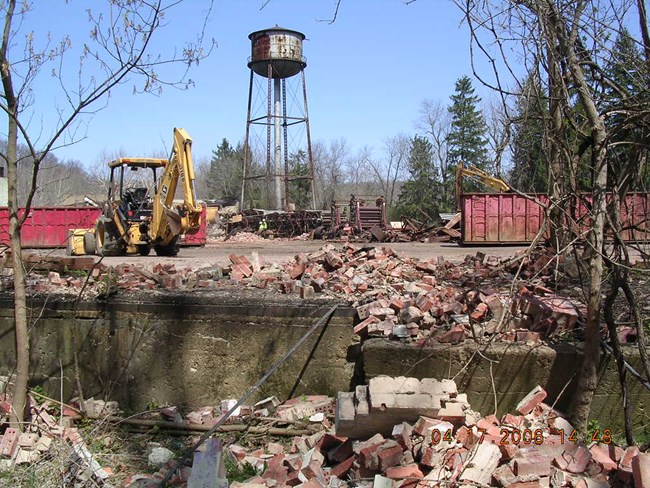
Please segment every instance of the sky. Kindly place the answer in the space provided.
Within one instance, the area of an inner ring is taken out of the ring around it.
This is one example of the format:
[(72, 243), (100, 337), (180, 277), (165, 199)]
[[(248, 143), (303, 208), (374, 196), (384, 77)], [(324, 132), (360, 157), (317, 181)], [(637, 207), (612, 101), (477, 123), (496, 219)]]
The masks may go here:
[[(437, 99), (448, 105), (457, 78), (472, 74), (469, 51), (469, 34), (461, 13), (450, 0), (418, 0), (407, 5), (401, 0), (342, 0), (336, 21), (329, 24), (335, 10), (336, 0), (238, 0), (215, 0), (207, 26), (207, 36), (215, 38), (217, 45), (211, 54), (189, 73), (195, 86), (184, 91), (166, 87), (160, 96), (133, 94), (133, 82), (113, 90), (107, 104), (99, 104), (94, 115), (85, 117), (76, 135), (81, 141), (54, 151), (57, 158), (78, 160), (87, 166), (105, 163), (102, 159), (120, 152), (125, 155), (144, 156), (169, 152), (174, 127), (184, 127), (192, 137), (195, 160), (207, 158), (224, 137), (234, 144), (244, 139), (250, 71), (246, 64), (251, 52), (249, 33), (276, 25), (305, 33), (303, 55), (308, 59), (305, 72), (312, 140), (325, 142), (344, 138), (352, 148), (372, 147), (380, 148), (386, 138), (400, 134), (415, 135), (420, 103), (425, 99)], [(33, 9), (20, 27), (25, 31), (33, 29), (40, 37), (48, 35), (53, 39), (69, 33), (76, 48), (82, 45), (88, 30), (84, 2), (41, 0), (32, 2)], [(168, 52), (194, 36), (201, 27), (207, 1), (187, 0), (169, 14), (156, 48)], [(46, 138), (54, 126), (56, 111), (62, 100), (57, 79), (44, 72), (35, 86), (34, 115), (29, 118), (29, 130)], [(474, 80), (477, 93), (485, 98), (490, 94)], [(70, 56), (68, 74), (76, 73), (75, 58)]]

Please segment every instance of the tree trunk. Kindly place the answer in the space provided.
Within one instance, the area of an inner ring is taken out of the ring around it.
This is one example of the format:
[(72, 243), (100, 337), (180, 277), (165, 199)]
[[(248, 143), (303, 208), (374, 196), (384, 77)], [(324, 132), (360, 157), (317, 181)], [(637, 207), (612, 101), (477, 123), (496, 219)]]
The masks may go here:
[(12, 254), (14, 294), (14, 314), (16, 349), (16, 376), (13, 395), (12, 411), (10, 420), (13, 427), (22, 430), (26, 405), (27, 389), (29, 374), (29, 342), (26, 291), (25, 279), (26, 275), (22, 260), (22, 251), (20, 239), (20, 234), (22, 223), (18, 214), (18, 178), (17, 174), (18, 156), (18, 119), (19, 101), (15, 94), (10, 66), (7, 56), (12, 22), (16, 5), (16, 0), (11, 0), (7, 5), (0, 58), (0, 69), (8, 122), (7, 133), (7, 149), (6, 160), (7, 164), (10, 246)]
[(565, 38), (568, 66), (592, 130), (592, 161), (593, 169), (592, 210), (592, 224), (588, 237), (588, 244), (591, 248), (589, 263), (589, 282), (587, 314), (585, 329), (584, 358), (578, 381), (577, 395), (572, 418), (575, 426), (579, 431), (586, 432), (590, 408), (598, 381), (598, 370), (600, 362), (601, 320), (601, 313), (603, 269), (604, 233), (607, 212), (606, 193), (607, 189), (608, 169), (606, 158), (607, 149), (606, 144), (607, 130), (603, 120), (598, 111), (587, 83), (575, 49), (575, 30), (569, 38)]
[(29, 346), (28, 323), (25, 279), (26, 275), (22, 260), (22, 249), (20, 239), (21, 224), (18, 213), (17, 176), (17, 124), (13, 118), (9, 116), (7, 150), (7, 161), (9, 222), (10, 238), (10, 244), (12, 256), (14, 295), (14, 311), (16, 354), (16, 376), (13, 397), (11, 422), (14, 427), (22, 429), (22, 423), (24, 419), (29, 373)]

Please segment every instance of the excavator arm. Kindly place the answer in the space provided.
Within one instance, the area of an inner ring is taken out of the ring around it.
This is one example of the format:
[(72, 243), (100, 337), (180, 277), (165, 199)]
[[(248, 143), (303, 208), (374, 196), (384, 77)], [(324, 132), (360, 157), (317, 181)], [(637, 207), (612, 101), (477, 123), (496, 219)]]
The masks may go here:
[[(177, 236), (182, 233), (193, 234), (199, 230), (202, 208), (197, 202), (194, 184), (195, 176), (191, 150), (192, 140), (184, 129), (174, 128), (174, 142), (171, 159), (165, 167), (154, 199), (152, 220), (150, 235), (153, 241), (168, 244)], [(174, 197), (180, 181), (183, 197), (183, 203), (174, 207)]]
[(511, 188), (506, 182), (499, 178), (490, 175), (479, 168), (471, 164), (467, 164), (459, 163), (456, 174), (457, 196), (460, 196), (462, 189), (462, 181), (465, 176), (481, 183), (498, 192), (506, 192), (511, 190)]

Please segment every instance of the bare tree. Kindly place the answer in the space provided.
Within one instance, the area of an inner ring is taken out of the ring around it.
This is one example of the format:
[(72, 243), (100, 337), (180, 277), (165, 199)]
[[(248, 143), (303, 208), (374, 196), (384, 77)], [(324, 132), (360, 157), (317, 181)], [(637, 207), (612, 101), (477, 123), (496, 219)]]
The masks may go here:
[(439, 100), (434, 100), (426, 99), (421, 102), (419, 113), (419, 118), (416, 122), (416, 128), (425, 133), (431, 144), (433, 152), (434, 164), (436, 164), (442, 183), (440, 190), (442, 194), (441, 202), (454, 202), (455, 196), (451, 193), (454, 187), (453, 182), (444, 180), (449, 174), (449, 159), (447, 153), (447, 142), (451, 127), (452, 118), (447, 106)]
[(420, 115), (416, 123), (416, 128), (426, 134), (432, 145), (433, 150), (434, 162), (437, 164), (440, 175), (446, 175), (448, 162), (447, 153), (447, 138), (451, 124), (451, 117), (447, 107), (441, 101), (426, 99), (421, 102), (419, 111)]
[[(608, 146), (611, 134), (605, 121), (608, 114), (602, 103), (602, 95), (610, 82), (603, 68), (603, 61), (611, 53), (612, 41), (621, 31), (627, 14), (636, 3), (628, 0), (525, 0), (519, 1), (493, 0), (453, 0), (463, 11), (471, 31), (471, 52), (485, 55), (493, 68), (492, 73), (474, 73), (484, 84), (495, 89), (508, 108), (507, 99), (522, 87), (523, 80), (517, 77), (522, 63), (526, 73), (539, 69), (547, 75), (545, 90), (549, 98), (549, 115), (546, 125), (547, 152), (550, 181), (551, 220), (558, 225), (556, 244), (559, 251), (566, 250), (565, 243), (583, 241), (590, 251), (587, 260), (589, 273), (586, 291), (587, 311), (585, 334), (584, 362), (579, 376), (573, 414), (574, 425), (585, 432), (591, 401), (598, 382), (597, 372), (600, 356), (604, 239), (607, 218), (606, 193), (608, 186)], [(581, 179), (587, 180), (590, 196), (583, 201), (589, 210), (590, 225), (583, 240), (581, 225), (571, 220), (572, 212), (567, 202), (574, 201), (572, 196), (579, 188)], [(517, 69), (512, 63), (516, 59)]]
[[(29, 368), (29, 342), (25, 276), (20, 239), (21, 229), (27, 214), (19, 214), (18, 165), (28, 158), (31, 171), (31, 184), (25, 200), (27, 209), (32, 205), (37, 188), (39, 170), (50, 151), (64, 144), (70, 144), (78, 140), (81, 123), (87, 115), (104, 107), (113, 87), (132, 81), (135, 92), (159, 92), (163, 86), (188, 87), (192, 83), (186, 76), (189, 69), (209, 54), (212, 46), (205, 50), (203, 37), (211, 2), (206, 0), (207, 11), (195, 40), (182, 39), (187, 43), (176, 51), (155, 52), (155, 40), (165, 31), (165, 16), (182, 9), (183, 0), (114, 0), (93, 3), (91, 8), (81, 7), (87, 11), (87, 25), (69, 25), (72, 34), (57, 41), (52, 40), (49, 33), (31, 31), (32, 5), (28, 1), (8, 0), (0, 5), (4, 20), (0, 58), (2, 73), (2, 95), (0, 107), (7, 117), (7, 150), (1, 155), (7, 166), (11, 245), (14, 274), (14, 309), (16, 348), (16, 379), (11, 420), (14, 425), (21, 427), (24, 416)], [(36, 82), (45, 77), (56, 79), (53, 90), (57, 89), (56, 119), (51, 127), (39, 127), (33, 121), (43, 120), (44, 114), (37, 111), (47, 104), (38, 104), (38, 97), (52, 94), (36, 91)], [(86, 34), (77, 47), (71, 37), (85, 30)], [(19, 138), (27, 148), (27, 155), (19, 153)], [(158, 70), (163, 68), (170, 78), (160, 76)], [(170, 69), (174, 64), (181, 67), (181, 73)], [(65, 3), (64, 9), (76, 8), (72, 3)]]
[(511, 123), (508, 117), (508, 113), (501, 102), (493, 99), (486, 102), (484, 110), (487, 128), (487, 140), (493, 156), (493, 163), (495, 174), (500, 176), (504, 173), (502, 168), (504, 156), (506, 156), (509, 148), (511, 137)]
[(312, 146), (312, 150), (314, 162), (316, 185), (315, 183), (316, 193), (317, 207), (324, 208), (328, 208), (331, 203), (337, 199), (342, 186), (346, 181), (345, 168), (349, 154), (350, 149), (346, 140), (342, 139), (330, 141), (328, 145), (322, 141), (315, 142)]
[(378, 158), (366, 157), (367, 166), (371, 169), (374, 180), (385, 200), (388, 207), (393, 207), (398, 196), (399, 184), (404, 178), (406, 171), (410, 148), (410, 138), (403, 134), (386, 138), (383, 145), (383, 154)]

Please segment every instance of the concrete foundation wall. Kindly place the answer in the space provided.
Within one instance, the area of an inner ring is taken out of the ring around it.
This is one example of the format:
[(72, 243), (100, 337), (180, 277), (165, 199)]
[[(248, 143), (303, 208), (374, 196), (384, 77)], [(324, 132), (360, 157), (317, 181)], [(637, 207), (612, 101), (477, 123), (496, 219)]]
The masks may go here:
[[(62, 365), (64, 396), (66, 400), (77, 394), (73, 353), (78, 350), (78, 364), (85, 397), (106, 397), (117, 400), (125, 407), (141, 409), (148, 405), (185, 404), (196, 406), (212, 404), (220, 399), (240, 397), (328, 310), (331, 304), (256, 303), (239, 300), (218, 300), (219, 305), (185, 303), (177, 296), (171, 305), (168, 298), (148, 303), (118, 301), (83, 303), (76, 312), (72, 310), (72, 303), (51, 301), (42, 308), (35, 304), (33, 311), (42, 315), (31, 335), (32, 383), (40, 385), (55, 398), (59, 398)], [(302, 369), (307, 365), (295, 395), (315, 392), (333, 395), (350, 387), (359, 348), (353, 340), (351, 310), (340, 309), (329, 323), (312, 359), (306, 362), (321, 330), (316, 331), (286, 363), (265, 383), (253, 399), (276, 395), (282, 400), (287, 398)], [(12, 313), (8, 303), (0, 303), (0, 374), (6, 374), (13, 368), (15, 353)]]
[[(288, 297), (244, 295), (195, 295), (188, 296), (152, 295), (139, 300), (135, 298), (75, 303), (52, 297), (45, 303), (32, 303), (32, 317), (40, 316), (31, 333), (32, 385), (42, 385), (52, 398), (59, 398), (63, 368), (64, 401), (77, 394), (74, 361), (76, 351), (84, 397), (103, 397), (118, 400), (123, 407), (139, 410), (149, 405), (182, 404), (197, 406), (212, 404), (222, 398), (240, 398), (332, 305), (327, 302), (309, 302)], [(530, 347), (525, 345), (497, 344), (478, 350), (475, 344), (420, 346), (379, 339), (366, 340), (362, 347), (352, 330), (355, 311), (340, 307), (319, 339), (319, 330), (263, 385), (253, 400), (273, 395), (285, 400), (300, 376), (296, 395), (316, 393), (334, 395), (379, 374), (456, 379), (460, 391), (466, 392), (473, 408), (483, 414), (493, 413), (496, 400), (499, 413), (514, 412), (517, 402), (538, 383), (549, 392), (549, 401), (567, 413), (575, 394), (575, 379), (582, 357), (575, 344)], [(592, 406), (591, 418), (598, 419), (602, 427), (622, 432), (622, 402), (615, 364), (611, 357), (603, 356), (599, 387)], [(0, 375), (11, 373), (15, 360), (12, 301), (7, 297), (0, 299)], [(635, 405), (636, 424), (649, 423), (650, 393), (630, 377), (631, 397)], [(630, 362), (638, 368), (638, 350), (628, 345), (626, 353)], [(310, 351), (318, 340), (318, 347), (309, 362)]]
[[(471, 407), (485, 415), (494, 412), (496, 402), (498, 415), (515, 411), (516, 404), (537, 385), (541, 385), (549, 393), (546, 403), (553, 404), (561, 411), (569, 414), (576, 392), (576, 380), (582, 360), (582, 352), (575, 344), (565, 343), (548, 346), (530, 346), (500, 343), (481, 347), (469, 342), (459, 345), (420, 346), (386, 342), (379, 339), (365, 341), (362, 349), (365, 374), (369, 378), (379, 375), (449, 378), (455, 379), (459, 391), (467, 393)], [(621, 391), (614, 358), (604, 355), (601, 360), (599, 385), (591, 407), (590, 418), (598, 420), (602, 429), (608, 428), (617, 433), (621, 433), (623, 425), (623, 408)], [(647, 425), (650, 418), (650, 392), (628, 374), (631, 400), (634, 404), (636, 426)], [(625, 355), (631, 364), (641, 371), (637, 346), (625, 346)]]

